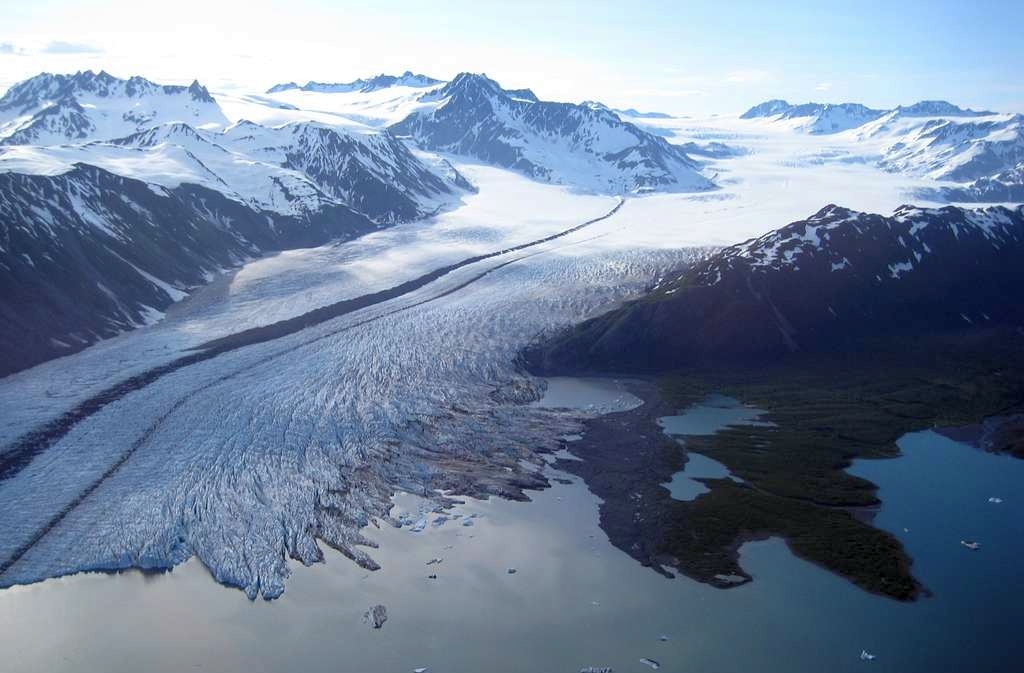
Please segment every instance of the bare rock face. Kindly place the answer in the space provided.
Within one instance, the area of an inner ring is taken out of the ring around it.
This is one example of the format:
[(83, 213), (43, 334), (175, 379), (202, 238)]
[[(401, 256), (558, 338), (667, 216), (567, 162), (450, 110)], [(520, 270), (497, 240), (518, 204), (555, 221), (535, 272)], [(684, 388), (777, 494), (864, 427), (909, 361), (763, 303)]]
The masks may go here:
[(379, 604), (368, 609), (363, 616), (363, 622), (369, 624), (375, 629), (380, 629), (387, 620), (388, 619), (386, 606)]

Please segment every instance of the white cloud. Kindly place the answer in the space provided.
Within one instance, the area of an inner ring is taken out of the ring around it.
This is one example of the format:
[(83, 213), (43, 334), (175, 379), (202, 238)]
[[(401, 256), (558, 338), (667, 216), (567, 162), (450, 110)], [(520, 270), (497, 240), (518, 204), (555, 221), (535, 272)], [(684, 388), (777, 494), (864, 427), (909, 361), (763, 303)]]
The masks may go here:
[(50, 41), (42, 50), (43, 53), (52, 54), (95, 54), (104, 52), (101, 48), (86, 44), (61, 41)]
[(707, 91), (696, 89), (647, 88), (646, 88), (644, 89), (634, 89), (623, 92), (625, 96), (669, 98), (703, 96), (707, 95)]
[(823, 92), (830, 92), (834, 85), (830, 82), (823, 82), (818, 84), (815, 88), (816, 91)]

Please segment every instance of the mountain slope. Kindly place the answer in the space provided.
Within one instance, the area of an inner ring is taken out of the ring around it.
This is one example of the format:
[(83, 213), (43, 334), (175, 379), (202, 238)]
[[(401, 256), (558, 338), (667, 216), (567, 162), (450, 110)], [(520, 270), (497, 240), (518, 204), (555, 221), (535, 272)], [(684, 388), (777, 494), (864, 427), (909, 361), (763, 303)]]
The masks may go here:
[(1024, 115), (1011, 115), (967, 121), (951, 119), (931, 119), (906, 131), (886, 151), (879, 165), (887, 170), (927, 175), (935, 179), (961, 182), (972, 181), (991, 176), (999, 172), (1024, 166)]
[(815, 103), (792, 105), (782, 100), (772, 100), (754, 106), (742, 115), (742, 119), (762, 119), (785, 128), (819, 134), (847, 132), (846, 139), (855, 141), (864, 148), (865, 155), (880, 168), (890, 172), (960, 184), (956, 186), (943, 185), (919, 193), (919, 197), (946, 201), (1013, 202), (1022, 200), (1024, 192), (1024, 133), (1022, 127), (1023, 115), (964, 109), (942, 100), (928, 100), (884, 111), (853, 104), (836, 105)]
[(434, 104), (413, 113), (390, 128), (397, 135), (409, 137), (425, 149), (472, 157), (497, 166), (514, 169), (537, 179), (598, 191), (620, 193), (638, 190), (709, 190), (713, 185), (698, 172), (698, 165), (680, 149), (605, 110), (582, 105), (538, 101), (531, 91), (507, 91), (485, 76), (462, 73), (447, 85), (420, 98), (421, 102)]
[(451, 166), (427, 164), (390, 134), (356, 126), (337, 127), (302, 121), (271, 127), (245, 122), (230, 125), (214, 98), (198, 83), (188, 87), (161, 86), (137, 77), (125, 80), (92, 71), (70, 75), (40, 75), (15, 86), (0, 101), (0, 242), (0, 376), (159, 318), (163, 309), (216, 272), (268, 251), (322, 244), (339, 237), (350, 237), (383, 225), (423, 218), (454, 202), (470, 185)]
[(15, 85), (0, 100), (0, 145), (47, 145), (129, 135), (149, 126), (172, 121), (184, 121), (193, 126), (225, 126), (228, 121), (208, 91), (197, 82), (187, 87), (159, 85), (140, 77), (123, 80), (102, 72), (83, 71), (72, 75), (56, 75), (44, 73)]
[(952, 207), (931, 210), (904, 206), (891, 217), (856, 212), (830, 205), (810, 218), (725, 250), (655, 290), (651, 295), (587, 322), (537, 348), (531, 356), (539, 370), (552, 372), (584, 370), (663, 371), (713, 361), (762, 360), (795, 351), (825, 351), (854, 347), (862, 339), (973, 329), (977, 326), (1021, 326), (1024, 321), (1024, 207), (969, 210)]
[(858, 127), (867, 122), (881, 117), (886, 111), (872, 109), (860, 104), (850, 103), (835, 104), (823, 103), (810, 103), (793, 105), (783, 100), (775, 99), (756, 105), (741, 115), (741, 119), (769, 118), (775, 121), (787, 122), (792, 128), (814, 134), (831, 134)]
[(287, 215), (248, 207), (207, 188), (186, 183), (169, 190), (83, 164), (54, 176), (0, 173), (0, 287), (4, 288), (0, 306), (0, 376), (82, 348), (91, 343), (158, 318), (161, 312), (192, 288), (205, 283), (213, 273), (269, 250), (318, 245), (336, 238), (348, 238), (376, 228), (368, 218), (339, 203), (325, 202), (320, 209), (299, 215)]

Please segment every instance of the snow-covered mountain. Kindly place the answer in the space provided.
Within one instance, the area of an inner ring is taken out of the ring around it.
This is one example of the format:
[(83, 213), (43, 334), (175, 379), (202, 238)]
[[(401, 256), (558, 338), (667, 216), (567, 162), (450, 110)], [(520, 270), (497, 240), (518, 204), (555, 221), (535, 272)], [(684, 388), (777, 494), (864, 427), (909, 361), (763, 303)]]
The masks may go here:
[(327, 203), (344, 202), (382, 224), (408, 220), (430, 214), (457, 195), (458, 188), (389, 134), (362, 127), (320, 124), (304, 121), (269, 127), (243, 121), (232, 124), (206, 89), (196, 83), (188, 87), (159, 86), (141, 78), (121, 80), (104, 73), (85, 72), (70, 76), (43, 74), (13, 87), (0, 102), (8, 120), (0, 129), (6, 149), (0, 148), (0, 171), (53, 174), (83, 163), (171, 188), (186, 183), (202, 185), (255, 208), (291, 215), (315, 211)]
[(853, 131), (857, 140), (878, 148), (878, 167), (888, 171), (928, 178), (957, 185), (942, 184), (931, 191), (942, 200), (965, 201), (1013, 202), (1024, 199), (1024, 130), (1022, 126), (1024, 116), (966, 111), (946, 117), (908, 115), (905, 108), (898, 108), (881, 118)]
[(612, 108), (598, 101), (584, 101), (581, 105), (597, 110), (611, 111), (621, 117), (627, 117), (639, 119), (670, 119), (671, 115), (659, 112), (642, 112), (632, 108), (620, 109), (622, 108)]
[(367, 79), (357, 79), (351, 82), (343, 83), (326, 83), (310, 81), (301, 86), (293, 82), (278, 84), (267, 90), (268, 95), (287, 91), (296, 90), (311, 92), (332, 93), (369, 92), (391, 87), (404, 87), (423, 88), (435, 86), (444, 82), (428, 76), (407, 71), (401, 75), (396, 76), (383, 74)]
[(0, 377), (49, 358), (76, 351), (98, 340), (158, 319), (164, 309), (216, 273), (269, 250), (311, 246), (373, 230), (378, 225), (342, 203), (325, 198), (318, 209), (292, 214), (260, 209), (226, 197), (221, 191), (186, 182), (169, 189), (79, 162), (66, 171), (47, 176), (0, 171), (0, 317)]
[[(893, 144), (886, 148), (880, 165), (887, 170), (925, 175), (934, 179), (961, 182), (972, 181), (1024, 165), (1024, 115), (997, 115), (983, 118), (966, 120), (934, 118), (903, 128)], [(866, 136), (877, 136), (885, 132), (878, 126), (863, 129)], [(898, 113), (894, 112), (887, 120), (898, 121)]]
[(123, 136), (153, 125), (173, 121), (183, 121), (195, 127), (223, 127), (228, 121), (207, 89), (195, 81), (188, 87), (159, 85), (140, 77), (120, 79), (103, 72), (84, 71), (71, 75), (42, 74), (15, 85), (0, 100), (0, 145), (47, 145)]
[(990, 111), (977, 111), (969, 109), (965, 109), (943, 100), (925, 100), (906, 106), (901, 106), (894, 110), (904, 117), (975, 117), (996, 114)]
[(648, 190), (695, 191), (713, 188), (713, 184), (699, 173), (699, 166), (678, 147), (621, 119), (610, 111), (585, 105), (539, 101), (529, 90), (505, 90), (496, 82), (483, 75), (463, 73), (444, 86), (421, 97), (421, 102), (433, 104), (416, 111), (390, 128), (397, 135), (408, 137), (425, 149), (472, 157), (491, 164), (514, 169), (537, 179), (574, 186), (581, 189), (617, 193)]
[(123, 80), (104, 73), (81, 72), (74, 75), (40, 75), (13, 87), (0, 101), (0, 214), (0, 313), (6, 318), (0, 333), (0, 375), (156, 319), (167, 306), (218, 271), (270, 250), (321, 244), (390, 224), (422, 218), (454, 202), (472, 186), (444, 160), (423, 161), (391, 134), (364, 127), (299, 121), (273, 126), (229, 120), (211, 94), (197, 82), (188, 87), (162, 86), (137, 77)]
[(585, 323), (536, 348), (530, 357), (542, 371), (664, 371), (708, 361), (773, 357), (789, 352), (855, 348), (862, 341), (1000, 326), (1016, 328), (1024, 324), (1024, 304), (1019, 293), (1024, 281), (1024, 207), (978, 209), (901, 207), (890, 217), (829, 205), (811, 217), (726, 249), (658, 286), (650, 295)]
[(793, 105), (781, 100), (771, 100), (753, 107), (742, 115), (742, 119), (759, 120), (788, 129), (816, 134), (843, 134), (864, 147), (864, 155), (885, 171), (950, 183), (938, 186), (920, 196), (951, 201), (1014, 202), (1024, 198), (1024, 140), (1021, 129), (1022, 115), (965, 109), (945, 101), (927, 100), (889, 110), (875, 110), (856, 104), (831, 105), (814, 103)]
[(755, 106), (741, 115), (742, 119), (768, 118), (774, 121), (784, 122), (791, 128), (814, 134), (829, 134), (843, 131), (860, 126), (883, 115), (885, 111), (872, 109), (860, 104), (852, 103), (833, 104), (827, 103), (810, 103), (793, 105), (783, 100), (775, 99)]
[[(240, 122), (215, 139), (234, 151), (301, 175), (332, 198), (340, 201), (382, 223), (390, 223), (415, 219), (435, 211), (449, 201), (453, 191), (453, 183), (414, 156), (405, 145), (387, 133), (352, 134), (318, 123), (296, 123), (270, 128), (247, 122)], [(456, 173), (455, 181), (461, 188), (469, 188), (469, 184)]]

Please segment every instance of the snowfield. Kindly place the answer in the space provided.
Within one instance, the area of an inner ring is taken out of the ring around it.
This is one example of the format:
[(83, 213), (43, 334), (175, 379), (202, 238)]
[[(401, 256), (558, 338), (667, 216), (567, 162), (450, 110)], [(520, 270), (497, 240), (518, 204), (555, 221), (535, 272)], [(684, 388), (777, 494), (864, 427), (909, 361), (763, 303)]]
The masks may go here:
[[(197, 556), (219, 581), (270, 599), (284, 591), (292, 559), (308, 565), (322, 560), (321, 543), (329, 544), (367, 568), (375, 567), (363, 527), (386, 522), (393, 492), (405, 490), (444, 503), (439, 491), (520, 497), (522, 489), (539, 485), (527, 468), (543, 462), (539, 452), (557, 450), (559, 437), (579, 431), (583, 412), (530, 405), (545, 385), (516, 368), (516, 353), (538, 335), (571, 325), (637, 295), (719, 246), (734, 244), (814, 213), (830, 201), (857, 210), (888, 214), (936, 181), (920, 171), (892, 173), (877, 166), (881, 150), (848, 132), (812, 135), (758, 120), (630, 118), (674, 144), (720, 142), (741, 151), (702, 161), (702, 169), (720, 188), (712, 192), (657, 194), (620, 199), (529, 180), (518, 173), (417, 150), (414, 165), (449, 166), (479, 189), (432, 217), (416, 219), (347, 242), (274, 254), (227, 273), (173, 306), (160, 322), (0, 380), (0, 451), (118, 382), (178, 360), (214, 339), (304, 315), (335, 303), (383, 291), (455, 262), (494, 252), (501, 254), (459, 268), (409, 292), (283, 336), (174, 369), (90, 414), (0, 484), (0, 587), (87, 570), (170, 567)], [(230, 124), (244, 117), (257, 122), (260, 134), (287, 134), (298, 125), (337, 126), (357, 145), (381, 137), (373, 128), (408, 116), (412, 98), (395, 88), (340, 94), (295, 90), (256, 96), (216, 96)], [(54, 172), (89, 153), (108, 163), (127, 160), (114, 145), (5, 149), (0, 162)], [(203, 143), (218, 137), (227, 161), (263, 153), (267, 167), (286, 172), (278, 141), (249, 145), (209, 128), (196, 133)], [(167, 162), (130, 168), (159, 184), (187, 161), (181, 143), (159, 145)], [(563, 237), (518, 250), (509, 249), (597, 220)], [(263, 195), (269, 168), (260, 166), (258, 190)]]

